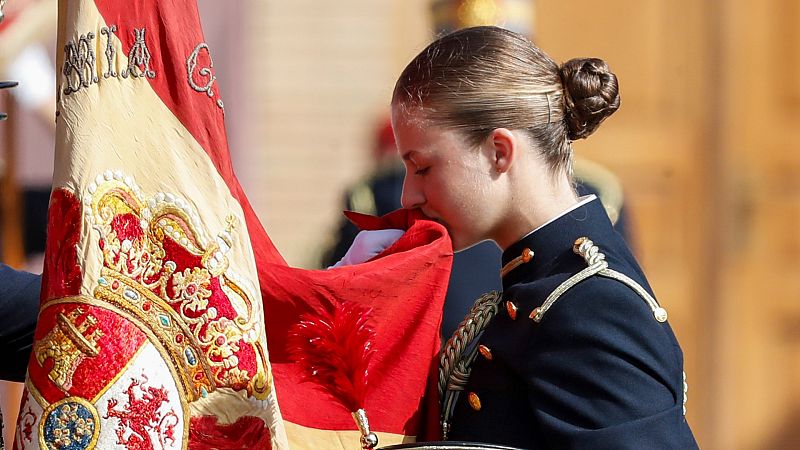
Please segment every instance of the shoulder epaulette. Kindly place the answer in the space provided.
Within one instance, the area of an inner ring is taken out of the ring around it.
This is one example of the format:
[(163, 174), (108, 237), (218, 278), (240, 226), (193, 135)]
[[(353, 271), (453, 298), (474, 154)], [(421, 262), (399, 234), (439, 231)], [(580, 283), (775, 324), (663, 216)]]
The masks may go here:
[(659, 305), (655, 298), (646, 291), (639, 283), (622, 273), (609, 268), (605, 256), (593, 242), (585, 236), (574, 241), (573, 252), (584, 258), (588, 266), (562, 283), (549, 295), (541, 306), (533, 310), (530, 317), (533, 321), (539, 323), (547, 312), (558, 299), (570, 289), (585, 279), (596, 275), (614, 279), (626, 285), (636, 292), (648, 305), (652, 311), (654, 318), (659, 322), (665, 322), (667, 318), (667, 311)]

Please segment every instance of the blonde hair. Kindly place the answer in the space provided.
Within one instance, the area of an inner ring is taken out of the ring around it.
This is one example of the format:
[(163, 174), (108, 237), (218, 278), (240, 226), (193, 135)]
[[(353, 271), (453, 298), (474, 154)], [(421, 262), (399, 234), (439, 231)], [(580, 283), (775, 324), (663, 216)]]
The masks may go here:
[(392, 104), (407, 109), (417, 108), (424, 111), (427, 120), (462, 131), (473, 146), (482, 143), (495, 128), (526, 130), (540, 149), (551, 169), (571, 171), (571, 141), (589, 136), (601, 122), (619, 107), (620, 102), (616, 77), (601, 59), (572, 59), (560, 67), (546, 54), (521, 35), (498, 27), (483, 26), (463, 29), (439, 38), (413, 59), (399, 77), (393, 93)]

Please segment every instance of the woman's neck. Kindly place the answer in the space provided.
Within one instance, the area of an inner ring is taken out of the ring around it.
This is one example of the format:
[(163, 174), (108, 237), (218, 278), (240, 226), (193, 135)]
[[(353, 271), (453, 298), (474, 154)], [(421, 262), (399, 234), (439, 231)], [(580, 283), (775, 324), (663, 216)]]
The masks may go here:
[(509, 204), (507, 213), (493, 234), (493, 240), (504, 250), (534, 230), (540, 227), (570, 208), (578, 202), (577, 197), (571, 183), (565, 175), (557, 180), (548, 180), (538, 186), (531, 186), (527, 183), (513, 195)]

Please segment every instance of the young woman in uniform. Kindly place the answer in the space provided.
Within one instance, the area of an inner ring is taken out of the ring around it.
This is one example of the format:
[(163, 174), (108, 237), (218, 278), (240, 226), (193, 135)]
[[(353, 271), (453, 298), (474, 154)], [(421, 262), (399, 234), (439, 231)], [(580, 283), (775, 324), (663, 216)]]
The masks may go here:
[(693, 448), (697, 447), (685, 417), (685, 381), (682, 352), (642, 271), (621, 237), (614, 231), (605, 211), (596, 197), (577, 198), (571, 175), (573, 141), (587, 137), (620, 106), (617, 79), (601, 59), (573, 59), (560, 66), (524, 37), (497, 27), (474, 27), (449, 34), (435, 41), (410, 62), (397, 81), (392, 100), (392, 119), (399, 150), (406, 167), (402, 199), (404, 208), (418, 208), (447, 228), (457, 251), (489, 238), (503, 249), (503, 294), (483, 296), (443, 351), (440, 387), (443, 403), (443, 426), (448, 439), (510, 445), (525, 448)]

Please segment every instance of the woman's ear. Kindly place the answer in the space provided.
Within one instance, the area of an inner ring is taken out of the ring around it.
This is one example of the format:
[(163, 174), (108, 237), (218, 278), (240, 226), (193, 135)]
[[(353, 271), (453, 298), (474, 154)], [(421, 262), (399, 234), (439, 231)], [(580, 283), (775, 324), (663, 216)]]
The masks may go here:
[(497, 128), (492, 131), (488, 137), (487, 142), (492, 153), (492, 162), (497, 173), (504, 173), (508, 171), (515, 160), (518, 147), (517, 137), (509, 130), (505, 128)]

